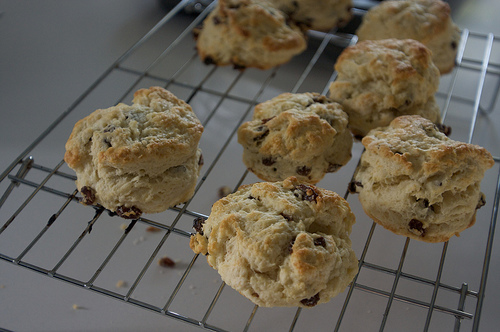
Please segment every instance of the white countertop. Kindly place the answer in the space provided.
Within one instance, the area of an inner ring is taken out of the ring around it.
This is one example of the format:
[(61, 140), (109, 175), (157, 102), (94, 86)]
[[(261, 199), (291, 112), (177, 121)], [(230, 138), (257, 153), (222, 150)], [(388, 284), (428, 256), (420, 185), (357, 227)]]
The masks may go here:
[[(0, 124), (0, 173), (65, 110), (121, 55), (147, 32), (166, 14), (156, 0), (109, 0), (65, 1), (61, 0), (29, 1), (20, 0), (14, 1), (0, 0), (0, 110), (2, 117)], [(136, 307), (39, 274), (0, 260), (0, 328), (18, 331), (133, 331), (143, 330), (191, 331), (197, 328)], [(460, 0), (452, 2), (454, 20), (461, 28), (466, 27), (475, 32), (500, 34), (500, 25), (497, 17), (500, 10), (500, 2), (496, 0)], [(498, 309), (486, 308), (481, 325), (484, 331), (499, 324)], [(61, 148), (52, 149), (48, 146), (39, 160), (54, 166), (62, 159)], [(490, 285), (500, 286), (497, 273), (490, 273)], [(498, 257), (494, 257), (492, 269), (499, 272)], [(492, 289), (492, 294), (500, 298), (499, 289)], [(216, 283), (213, 277), (206, 283)]]

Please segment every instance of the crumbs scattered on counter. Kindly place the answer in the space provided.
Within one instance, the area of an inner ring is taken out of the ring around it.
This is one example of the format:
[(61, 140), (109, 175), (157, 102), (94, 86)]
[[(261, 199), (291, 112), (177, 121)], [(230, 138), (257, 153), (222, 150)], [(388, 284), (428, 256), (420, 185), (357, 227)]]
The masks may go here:
[(73, 304), (72, 307), (73, 310), (81, 310), (86, 308), (81, 306), (80, 306), (76, 304)]
[(139, 243), (144, 241), (146, 239), (142, 236), (138, 237), (140, 238), (134, 240), (133, 242), (133, 246), (134, 245), (140, 244)]
[(123, 223), (120, 225), (120, 229), (123, 230), (125, 230), (128, 226), (128, 224), (127, 223)]
[(146, 232), (157, 233), (155, 232), (160, 232), (161, 230), (160, 228), (152, 226), (150, 226), (146, 228)]
[(2, 284), (0, 285), (0, 289), (4, 289), (6, 286)]
[(116, 288), (122, 288), (127, 286), (127, 283), (125, 281), (121, 280), (120, 280), (116, 283), (115, 287), (116, 285)]
[(170, 258), (166, 256), (164, 256), (158, 260), (158, 265), (164, 267), (168, 267), (170, 268), (175, 267), (176, 263), (175, 261), (174, 261)]
[(223, 186), (218, 189), (218, 197), (221, 198), (222, 198), (228, 195), (232, 192), (232, 189), (230, 187), (226, 186)]

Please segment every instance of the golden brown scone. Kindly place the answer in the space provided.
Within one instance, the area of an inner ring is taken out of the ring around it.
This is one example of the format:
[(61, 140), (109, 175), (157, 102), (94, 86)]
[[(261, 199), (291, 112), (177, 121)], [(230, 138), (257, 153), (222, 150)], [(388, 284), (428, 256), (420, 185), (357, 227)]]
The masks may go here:
[(293, 176), (281, 182), (263, 182), (240, 187), (238, 191), (219, 200), (213, 206), (209, 218), (205, 221), (199, 219), (195, 220), (194, 226), (196, 233), (191, 236), (190, 245), (194, 252), (207, 255), (207, 261), (220, 275), (223, 281), (256, 304), (265, 307), (288, 306), (311, 307), (328, 301), (345, 289), (357, 273), (358, 263), (349, 238), (355, 218), (347, 202), (336, 193), (300, 182)]
[(268, 0), (285, 13), (296, 23), (310, 29), (322, 31), (328, 31), (336, 27), (341, 27), (348, 23), (352, 17), (352, 0), (325, 0), (321, 1), (315, 0)]
[(434, 64), (436, 65), (442, 74), (448, 73), (453, 69), (460, 39), (460, 30), (452, 20), (450, 13), (451, 12), (449, 4), (440, 0), (413, 0), (403, 1), (399, 0), (397, 1), (384, 1), (373, 7), (366, 13), (359, 28), (356, 32), (360, 41), (365, 40), (370, 40), (394, 38), (401, 39), (413, 39), (419, 41), (428, 47), (432, 51)]
[(132, 106), (121, 103), (106, 109), (99, 109), (76, 123), (66, 145), (65, 161), (77, 174), (76, 186), (83, 196), (82, 202), (86, 204), (99, 204), (125, 218), (136, 218), (142, 213), (155, 213), (163, 211), (174, 205), (185, 202), (192, 196), (201, 164), (201, 150), (197, 147), (203, 131), (203, 127), (189, 105), (175, 96), (171, 92), (159, 87), (153, 87), (135, 92)]
[(317, 93), (284, 93), (278, 96), (257, 105), (254, 110), (253, 120), (243, 123), (238, 130), (238, 141), (243, 147), (243, 161), (247, 168), (260, 178), (267, 181), (281, 181), (290, 176), (296, 176), (299, 180), (317, 184), (328, 172), (335, 172), (348, 162), (351, 158), (351, 150), (353, 142), (352, 135), (347, 127), (348, 119), (340, 104), (334, 102), (328, 98)]
[(220, 66), (232, 65), (238, 68), (254, 67), (262, 69), (267, 69), (287, 62), (294, 56), (303, 52), (307, 46), (305, 36), (301, 29), (287, 19), (286, 15), (265, 0), (220, 0), (214, 9), (203, 22), (203, 27), (197, 33), (197, 49), (201, 60), (208, 64), (215, 64)]
[(431, 52), (422, 43), (409, 39), (402, 40), (395, 39), (364, 41), (345, 49), (338, 58), (335, 67), (339, 77), (329, 85), (330, 98), (343, 105), (344, 110), (349, 116), (349, 127), (355, 136), (363, 137), (369, 130), (382, 126), (386, 126), (396, 117), (402, 115), (421, 115), (436, 123), (440, 122), (440, 111), (434, 97), (438, 89), (440, 77), (438, 69), (432, 62)]
[(485, 204), (485, 199), (480, 187), (485, 171), (493, 166), (494, 162), (490, 153), (482, 147), (452, 140), (445, 135), (431, 122), (419, 116), (401, 116), (392, 121), (390, 126), (373, 130), (361, 140), (366, 149), (362, 156), (358, 170), (350, 186), (350, 190), (359, 193), (359, 199), (365, 211), (374, 221), (395, 233), (426, 242), (443, 242), (448, 240), (475, 223), (476, 210)]

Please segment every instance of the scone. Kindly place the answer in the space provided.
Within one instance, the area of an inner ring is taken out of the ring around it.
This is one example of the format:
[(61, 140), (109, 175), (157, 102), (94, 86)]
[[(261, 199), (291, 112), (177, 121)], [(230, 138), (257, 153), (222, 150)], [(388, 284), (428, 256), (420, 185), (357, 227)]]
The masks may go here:
[(310, 29), (322, 31), (328, 31), (336, 27), (342, 27), (350, 21), (353, 15), (351, 10), (353, 5), (351, 0), (327, 0), (323, 1), (311, 0), (268, 0), (288, 15), (293, 21)]
[(317, 184), (328, 172), (334, 172), (347, 163), (351, 158), (351, 150), (353, 142), (352, 136), (348, 128), (348, 118), (341, 105), (317, 93), (284, 93), (265, 102), (259, 104), (255, 107), (252, 121), (245, 122), (238, 128), (238, 141), (243, 147), (243, 161), (247, 168), (261, 179), (268, 181), (281, 181), (290, 176), (296, 176), (299, 180)]
[(197, 42), (196, 46), (200, 59), (208, 64), (215, 64), (220, 66), (231, 65), (237, 68), (255, 67), (262, 69), (267, 69), (287, 62), (294, 56), (303, 52), (307, 46), (305, 36), (301, 29), (293, 23), (287, 20), (287, 16), (265, 0), (220, 0), (213, 11), (205, 19), (202, 27), (196, 34)]
[(99, 205), (125, 218), (137, 218), (143, 213), (157, 213), (177, 204), (185, 202), (191, 198), (196, 184), (202, 159), (198, 144), (203, 131), (203, 127), (189, 105), (161, 87), (153, 87), (135, 92), (132, 105), (121, 104), (105, 109), (99, 109), (76, 123), (66, 145), (65, 162), (77, 173), (76, 185), (82, 196), (82, 203), (90, 205)]
[(370, 40), (394, 38), (403, 39), (413, 39), (419, 41), (428, 47), (432, 52), (433, 63), (439, 68), (441, 75), (450, 72), (454, 66), (460, 40), (460, 30), (452, 20), (450, 13), (450, 6), (446, 2), (439, 0), (409, 0), (407, 1), (384, 1), (370, 9), (365, 15), (360, 26), (356, 32), (360, 41), (363, 40)]
[(475, 145), (455, 141), (442, 134), (433, 123), (419, 116), (401, 116), (392, 121), (390, 126), (373, 130), (362, 140), (365, 150), (361, 158), (359, 167), (350, 186), (350, 191), (359, 193), (359, 199), (365, 212), (377, 223), (397, 234), (427, 242), (443, 242), (448, 240), (475, 223), (476, 210), (485, 204), (485, 198), (479, 187), (485, 171), (495, 165), (491, 154), (483, 148)]
[(440, 123), (440, 111), (434, 96), (438, 89), (440, 78), (439, 71), (432, 61), (431, 52), (422, 43), (412, 40), (385, 39), (385, 40), (364, 41), (345, 49), (336, 61), (335, 69), (338, 73), (337, 79), (329, 85), (329, 97), (342, 105), (345, 111), (349, 116), (349, 127), (355, 136), (362, 137), (367, 134), (369, 130), (382, 126), (386, 126), (395, 118), (402, 115), (420, 115), (436, 123)]
[(223, 281), (259, 306), (267, 307), (286, 306), (311, 307), (328, 301), (346, 288), (357, 273), (358, 263), (349, 238), (355, 218), (347, 202), (336, 193), (299, 182), (296, 178), (291, 177), (281, 182), (265, 182), (241, 186), (236, 192), (221, 199), (213, 205), (209, 218), (205, 221), (196, 218), (194, 225), (196, 232), (191, 236), (190, 246), (194, 252), (206, 255), (209, 265), (218, 271)]

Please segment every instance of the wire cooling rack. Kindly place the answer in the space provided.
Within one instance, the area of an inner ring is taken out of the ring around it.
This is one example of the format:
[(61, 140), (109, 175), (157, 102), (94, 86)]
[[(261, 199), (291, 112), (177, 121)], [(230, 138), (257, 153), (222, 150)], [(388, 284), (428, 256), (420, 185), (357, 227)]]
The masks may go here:
[[(320, 330), (395, 330), (399, 331), (444, 330), (478, 330), (479, 325), (495, 326), (500, 286), (494, 236), (499, 204), (499, 113), (497, 99), (500, 83), (500, 51), (498, 38), (492, 35), (476, 34), (463, 29), (455, 71), (442, 77), (437, 97), (445, 124), (452, 127), (452, 138), (484, 146), (494, 155), (495, 166), (487, 172), (482, 187), (488, 203), (478, 211), (476, 224), (459, 237), (442, 244), (427, 244), (394, 235), (373, 223), (364, 214), (355, 196), (349, 195), (347, 188), (362, 151), (360, 142), (354, 143), (352, 161), (336, 173), (328, 174), (319, 186), (344, 194), (357, 218), (351, 238), (359, 260), (360, 272), (346, 291), (326, 304), (311, 309), (283, 308), (259, 308), (225, 285), (202, 257), (193, 254), (188, 245), (193, 219), (207, 216), (221, 189), (258, 181), (241, 163), (241, 147), (237, 144), (235, 133), (242, 122), (249, 120), (254, 106), (283, 92), (319, 92), (327, 95), (329, 83), (337, 77), (332, 67), (340, 52), (349, 45), (356, 43), (356, 36), (349, 32), (311, 33), (308, 50), (285, 65), (266, 71), (252, 69), (238, 70), (202, 64), (197, 56), (192, 32), (204, 19), (213, 5), (195, 15), (187, 15), (184, 10), (190, 1), (181, 2), (109, 68), (0, 175), (0, 264), (12, 264), (126, 303), (208, 330), (272, 330), (306, 331), (312, 326)], [(160, 214), (148, 215), (133, 221), (125, 221), (102, 210), (78, 204), (74, 173), (63, 163), (64, 144), (75, 122), (96, 109), (130, 101), (134, 90), (160, 84), (191, 104), (205, 128), (201, 143), (205, 162), (194, 197), (188, 202)], [(38, 154), (45, 144), (55, 152), (49, 156)]]

